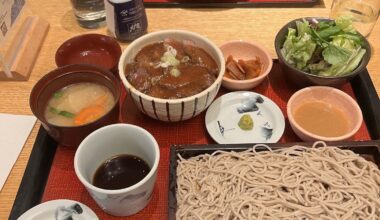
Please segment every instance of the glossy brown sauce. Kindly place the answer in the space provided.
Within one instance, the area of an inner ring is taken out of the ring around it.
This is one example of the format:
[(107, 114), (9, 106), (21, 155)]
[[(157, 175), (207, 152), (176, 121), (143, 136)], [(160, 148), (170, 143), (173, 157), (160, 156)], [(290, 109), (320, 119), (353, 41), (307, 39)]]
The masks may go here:
[[(173, 99), (182, 98), (194, 95), (208, 88), (217, 78), (219, 70), (217, 64), (209, 54), (204, 50), (196, 46), (190, 41), (179, 42), (172, 39), (167, 40), (146, 46), (139, 51), (133, 62), (126, 65), (125, 71), (127, 80), (138, 90), (150, 96), (167, 99)], [(171, 58), (175, 61), (175, 64), (171, 63), (165, 61), (165, 54), (168, 54), (168, 51), (176, 51)]]
[(122, 189), (134, 185), (140, 181), (149, 173), (150, 169), (149, 165), (142, 159), (136, 156), (130, 155), (119, 155), (104, 162), (96, 171), (93, 180), (93, 185), (99, 188), (113, 190), (118, 189)]
[(297, 123), (303, 128), (311, 133), (321, 136), (326, 137), (335, 137), (340, 136), (346, 134), (349, 130), (348, 116), (341, 110), (335, 106), (325, 102), (319, 101), (314, 101), (312, 102), (308, 102), (303, 104), (295, 110), (294, 114), (294, 118)]

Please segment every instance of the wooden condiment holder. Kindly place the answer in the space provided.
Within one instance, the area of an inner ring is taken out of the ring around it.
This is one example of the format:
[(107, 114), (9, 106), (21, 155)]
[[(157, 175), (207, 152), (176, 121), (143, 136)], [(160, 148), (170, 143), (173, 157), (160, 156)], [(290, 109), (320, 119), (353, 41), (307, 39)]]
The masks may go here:
[(5, 69), (0, 69), (0, 81), (24, 81), (28, 80), (33, 67), (42, 45), (49, 28), (49, 24), (47, 21), (36, 16), (28, 16), (25, 20), (15, 36), (12, 40), (11, 45), (5, 53), (3, 59), (7, 66), (9, 71), (5, 72)]

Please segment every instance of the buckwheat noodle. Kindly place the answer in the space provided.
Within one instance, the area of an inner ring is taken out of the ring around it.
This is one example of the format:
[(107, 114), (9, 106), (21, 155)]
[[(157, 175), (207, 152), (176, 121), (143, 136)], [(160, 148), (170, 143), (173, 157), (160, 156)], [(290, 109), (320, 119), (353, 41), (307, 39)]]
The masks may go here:
[[(351, 151), (328, 146), (322, 142), (316, 142), (312, 148), (297, 146), (276, 150), (272, 150), (265, 145), (255, 145), (251, 149), (241, 152), (229, 152), (217, 151), (210, 155), (204, 154), (184, 160), (179, 154), (177, 173), (177, 206), (176, 219), (198, 220), (219, 219), (223, 220), (252, 219), (272, 220), (279, 219), (337, 219), (341, 220), (354, 219), (365, 219), (376, 220), (380, 219), (380, 172), (377, 166)], [(265, 146), (269, 151), (256, 151), (259, 146)]]

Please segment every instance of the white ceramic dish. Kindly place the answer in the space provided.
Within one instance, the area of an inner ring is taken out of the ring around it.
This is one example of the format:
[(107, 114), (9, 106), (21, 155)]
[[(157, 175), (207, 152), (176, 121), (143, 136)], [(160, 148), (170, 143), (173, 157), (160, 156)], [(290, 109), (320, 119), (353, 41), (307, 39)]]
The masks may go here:
[(77, 204), (80, 206), (83, 211), (81, 214), (75, 214), (71, 215), (73, 220), (97, 220), (99, 219), (96, 215), (90, 208), (83, 204), (79, 202), (70, 200), (65, 200), (54, 200), (39, 204), (26, 212), (17, 219), (20, 220), (50, 220), (54, 219), (58, 220), (69, 219), (67, 215), (70, 215), (70, 211), (65, 211), (67, 208)]
[[(207, 111), (205, 121), (207, 130), (212, 138), (219, 144), (256, 143), (276, 143), (281, 137), (285, 128), (285, 122), (283, 114), (277, 105), (268, 98), (258, 93), (241, 91), (242, 92), (234, 92), (226, 94), (218, 98), (212, 103)], [(242, 130), (238, 125), (238, 123), (243, 114), (249, 114), (253, 120), (254, 125), (252, 130)]]
[[(119, 63), (119, 75), (126, 89), (136, 105), (142, 112), (151, 117), (158, 120), (172, 122), (187, 120), (196, 116), (206, 109), (211, 103), (215, 97), (221, 85), (223, 76), (225, 69), (225, 63), (222, 52), (220, 50), (212, 41), (196, 33), (180, 30), (163, 30), (165, 31), (152, 32), (137, 39), (130, 44), (128, 46), (122, 53)], [(132, 62), (137, 54), (144, 46), (171, 38), (177, 40), (192, 40), (197, 46), (202, 48), (207, 51), (216, 62), (219, 69), (219, 74), (214, 83), (210, 87), (195, 95), (189, 97), (177, 99), (162, 99), (149, 96), (135, 89), (127, 80), (125, 74), (125, 68), (126, 64)]]

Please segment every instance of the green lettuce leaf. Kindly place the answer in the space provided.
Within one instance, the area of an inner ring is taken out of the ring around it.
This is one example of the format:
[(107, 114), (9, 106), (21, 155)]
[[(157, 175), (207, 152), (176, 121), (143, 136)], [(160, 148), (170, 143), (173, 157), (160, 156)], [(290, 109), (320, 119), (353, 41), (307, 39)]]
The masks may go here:
[(362, 41), (361, 37), (357, 37), (353, 35), (348, 34), (345, 34), (341, 35), (333, 36), (332, 39), (330, 43), (338, 47), (340, 47), (350, 51), (354, 51), (361, 47)]
[(331, 36), (333, 36), (341, 32), (342, 30), (342, 29), (336, 26), (330, 26), (330, 27), (320, 30), (317, 31), (318, 34), (320, 38), (324, 39), (325, 40), (329, 40)]
[(339, 76), (347, 74), (353, 71), (359, 64), (363, 57), (366, 52), (366, 50), (362, 48), (358, 48), (358, 50), (354, 51), (350, 57), (345, 62), (341, 62), (333, 65), (327, 69), (325, 70), (320, 71), (318, 75), (323, 76)]
[(304, 20), (302, 21), (296, 21), (297, 32), (297, 36), (303, 37), (302, 36), (307, 33), (308, 34), (310, 34), (310, 29), (311, 29), (309, 25), (308, 21)]
[(323, 57), (326, 62), (333, 65), (345, 62), (350, 58), (351, 54), (351, 52), (350, 51), (332, 44), (329, 44), (322, 52)]
[(297, 31), (297, 36), (296, 34), (296, 30), (292, 28), (289, 28), (287, 37), (281, 50), (281, 52), (285, 59), (289, 64), (294, 65), (298, 69), (304, 69), (307, 65), (307, 63), (310, 59), (316, 47), (316, 43), (313, 40), (310, 34), (310, 28), (308, 22), (304, 20), (304, 21), (296, 21)]
[(323, 60), (319, 61), (321, 62), (310, 64), (309, 63), (308, 68), (310, 72), (311, 73), (317, 75), (319, 74), (319, 72), (327, 70), (331, 65), (325, 61)]
[(335, 21), (336, 26), (343, 30), (344, 32), (353, 33), (357, 33), (357, 32), (353, 26), (352, 23), (353, 17), (349, 15), (346, 15), (338, 17)]
[(313, 74), (324, 76), (335, 76), (347, 74), (355, 69), (360, 62), (366, 52), (362, 47), (364, 44), (364, 39), (353, 27), (351, 18), (347, 16), (343, 17), (340, 17), (334, 21), (322, 21), (318, 23), (309, 24), (309, 22), (305, 20), (296, 22), (296, 29), (289, 28), (288, 33), (281, 52), (287, 63), (301, 70), (307, 71)]

